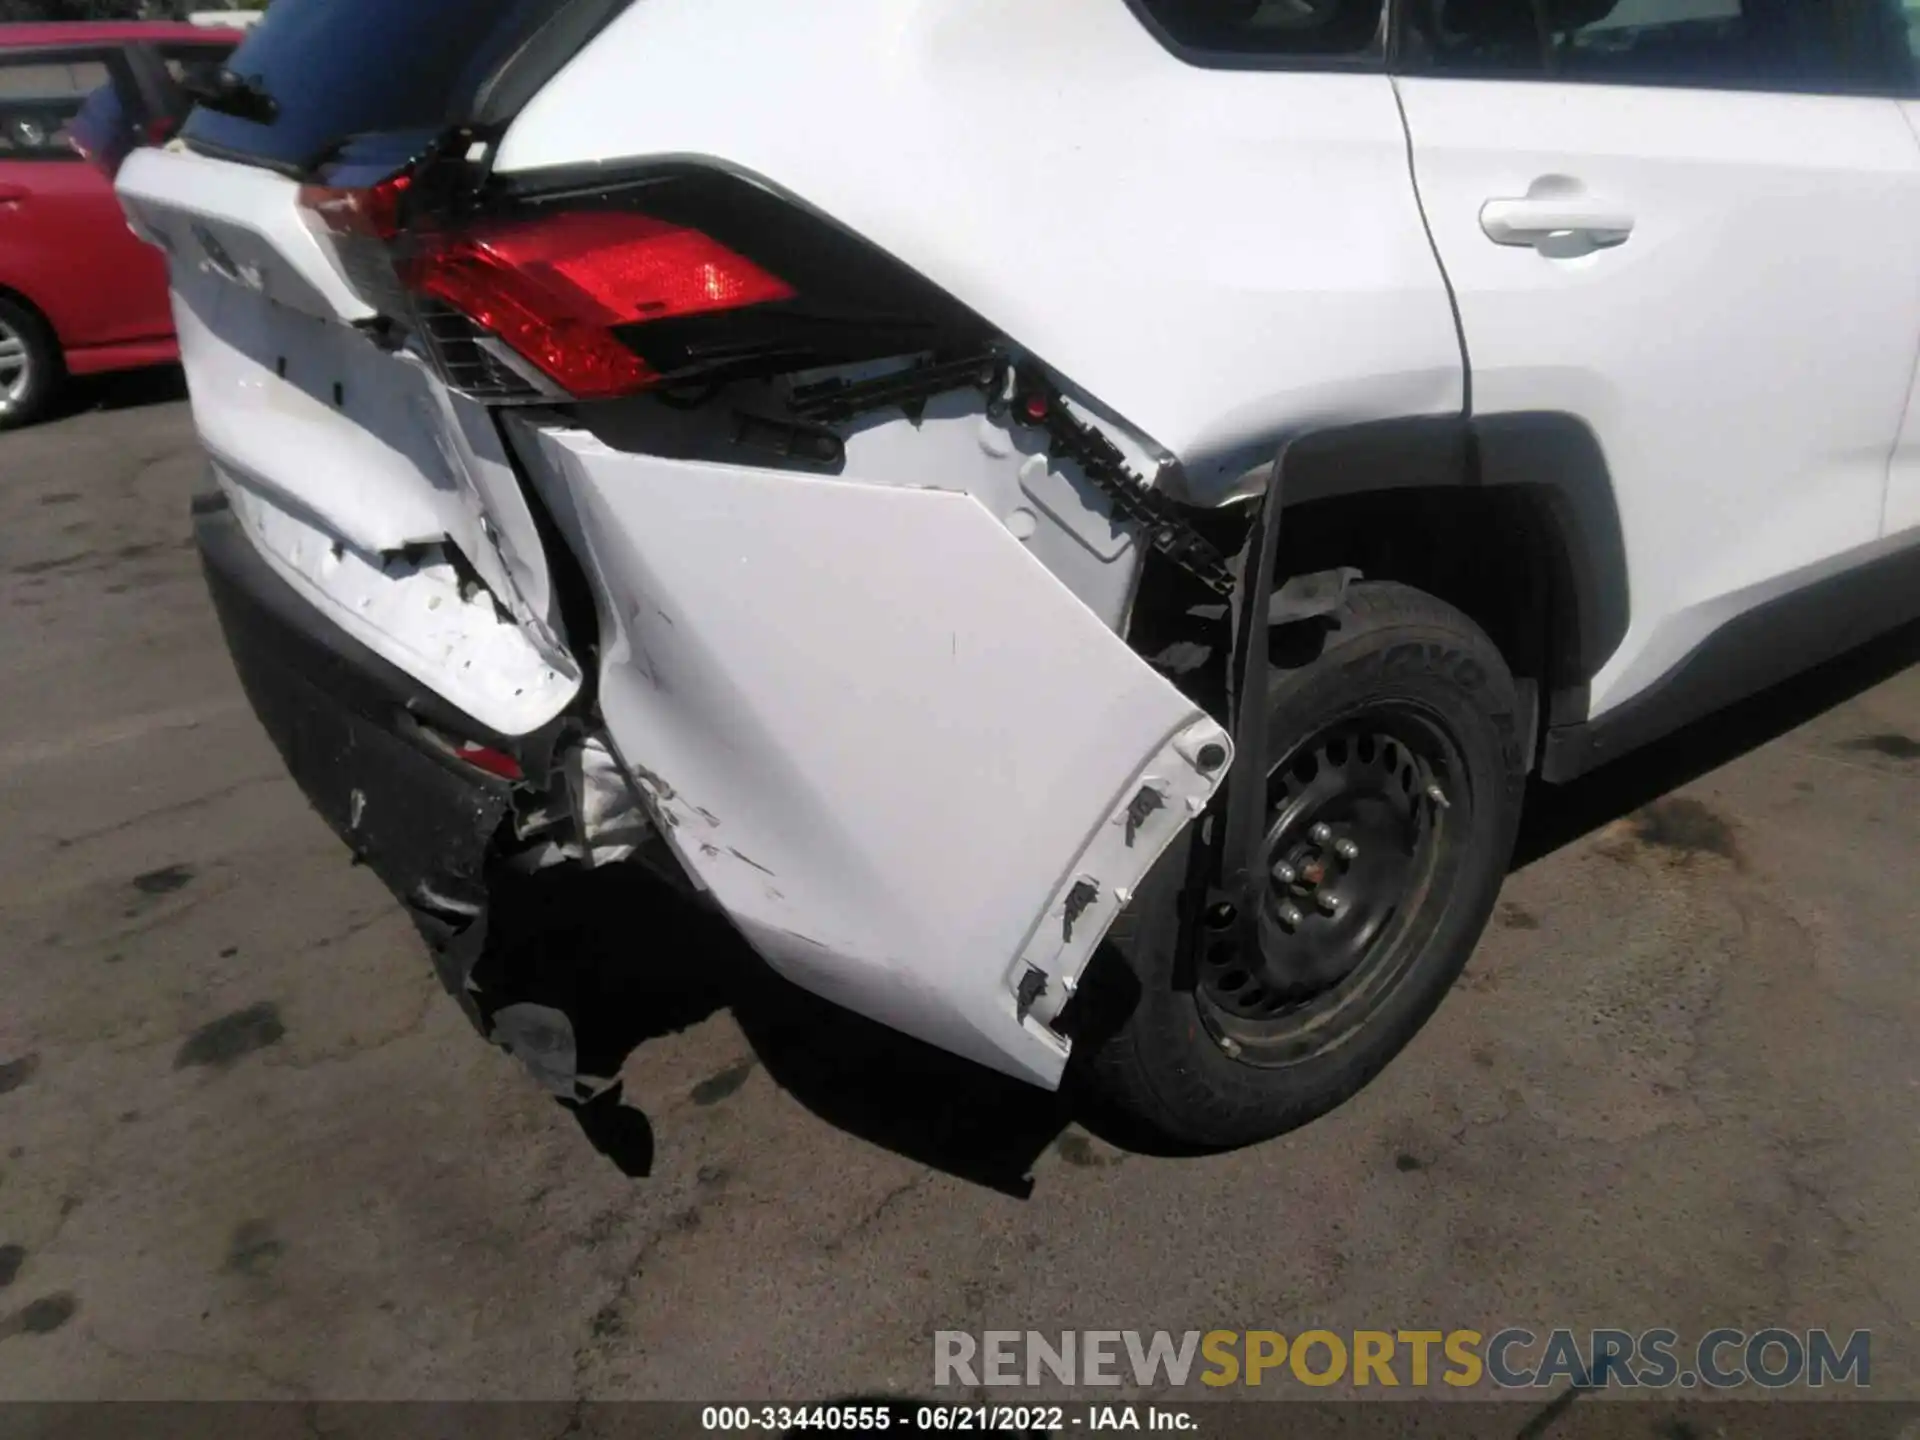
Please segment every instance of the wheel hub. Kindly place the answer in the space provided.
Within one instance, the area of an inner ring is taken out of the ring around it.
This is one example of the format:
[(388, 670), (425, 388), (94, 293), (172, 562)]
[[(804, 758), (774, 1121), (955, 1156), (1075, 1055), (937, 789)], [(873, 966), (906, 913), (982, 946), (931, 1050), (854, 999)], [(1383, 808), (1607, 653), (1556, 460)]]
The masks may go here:
[(1268, 779), (1268, 826), (1261, 856), (1266, 875), (1252, 918), (1221, 910), (1209, 915), (1198, 980), (1202, 998), (1238, 1048), (1296, 1023), (1299, 1012), (1349, 985), (1361, 984), (1371, 961), (1389, 948), (1425, 892), (1446, 816), (1448, 775), (1457, 771), (1452, 746), (1436, 726), (1393, 713), (1358, 716), (1315, 736), (1283, 760)]
[(4, 413), (18, 403), (25, 393), (30, 379), (28, 352), (25, 337), (0, 320), (0, 413)]

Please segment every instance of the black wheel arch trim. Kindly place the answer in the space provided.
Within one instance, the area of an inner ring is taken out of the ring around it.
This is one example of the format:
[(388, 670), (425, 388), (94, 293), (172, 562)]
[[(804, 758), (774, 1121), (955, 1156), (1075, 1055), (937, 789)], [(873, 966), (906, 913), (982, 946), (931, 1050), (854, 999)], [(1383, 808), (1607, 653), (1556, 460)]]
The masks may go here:
[(1545, 411), (1398, 418), (1329, 428), (1303, 436), (1287, 450), (1286, 503), (1289, 508), (1312, 501), (1414, 489), (1478, 488), (1525, 491), (1538, 505), (1549, 550), (1543, 558), (1555, 594), (1566, 601), (1550, 619), (1552, 670), (1546, 678), (1548, 715), (1555, 722), (1585, 720), (1585, 687), (1625, 639), (1632, 610), (1626, 549), (1609, 469), (1597, 436), (1579, 416)]

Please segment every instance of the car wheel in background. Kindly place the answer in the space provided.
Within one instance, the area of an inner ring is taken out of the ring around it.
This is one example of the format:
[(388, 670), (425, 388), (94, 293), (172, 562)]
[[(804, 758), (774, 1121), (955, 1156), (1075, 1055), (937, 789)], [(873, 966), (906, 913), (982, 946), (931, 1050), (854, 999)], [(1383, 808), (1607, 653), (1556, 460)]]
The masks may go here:
[(38, 314), (17, 302), (0, 296), (0, 430), (19, 427), (45, 414), (65, 379), (61, 354), (50, 330)]

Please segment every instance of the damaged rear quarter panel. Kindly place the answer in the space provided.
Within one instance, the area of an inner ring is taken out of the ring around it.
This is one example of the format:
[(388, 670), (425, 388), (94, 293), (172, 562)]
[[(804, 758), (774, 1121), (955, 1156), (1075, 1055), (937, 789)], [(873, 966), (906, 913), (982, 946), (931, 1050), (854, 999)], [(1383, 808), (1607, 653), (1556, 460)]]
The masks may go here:
[[(970, 495), (616, 451), (592, 435), (522, 415), (509, 428), (548, 504), (595, 579), (602, 609), (601, 706), (622, 758), (652, 798), (679, 858), (772, 964), (809, 989), (943, 1047), (1043, 1085), (1059, 1083), (1067, 1044), (1046, 1027), (1125, 895), (1211, 793), (1226, 756), (1225, 734), (1138, 657)], [(1127, 843), (1112, 840), (1130, 800), (1149, 781), (1168, 795)], [(1015, 996), (1029, 965), (1041, 970), (1049, 991), (1024, 1015)], [(1065, 900), (1082, 877), (1097, 882), (1098, 903), (1072, 902), (1079, 923), (1063, 926)], [(1208, 743), (1219, 771), (1193, 763)]]

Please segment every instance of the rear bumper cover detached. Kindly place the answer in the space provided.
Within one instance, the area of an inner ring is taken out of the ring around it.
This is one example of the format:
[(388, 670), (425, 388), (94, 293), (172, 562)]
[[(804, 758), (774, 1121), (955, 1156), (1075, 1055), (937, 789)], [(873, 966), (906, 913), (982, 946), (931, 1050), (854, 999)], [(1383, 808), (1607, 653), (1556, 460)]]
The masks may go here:
[[(591, 717), (675, 861), (771, 965), (805, 988), (932, 1044), (1048, 1089), (1060, 1084), (1072, 1048), (1062, 1018), (1096, 946), (1155, 862), (1206, 806), (1232, 762), (1227, 733), (1152, 669), (1030, 553), (1003, 521), (967, 492), (857, 478), (832, 479), (614, 450), (588, 434), (526, 416), (506, 428), (599, 602), (597, 714)], [(329, 824), (405, 904), (433, 947), (442, 980), (489, 1039), (502, 1024), (473, 980), (484, 947), (494, 841), (515, 811), (516, 786), (470, 770), (432, 742), (424, 726), (515, 755), (535, 790), (550, 776), (569, 714), (517, 739), (487, 729), (340, 628), (261, 552), (274, 536), (222, 498), (200, 504), (196, 528), (222, 624), (250, 699), (297, 781)]]
[(845, 472), (831, 477), (617, 448), (561, 417), (521, 414), (506, 424), (510, 439), (600, 601), (597, 700), (607, 732), (679, 862), (772, 966), (803, 987), (939, 1047), (1046, 1088), (1060, 1084), (1070, 1051), (1062, 1016), (1097, 945), (1144, 877), (1211, 799), (1232, 760), (1227, 733), (1144, 661), (1027, 547), (1024, 527), (963, 487), (967, 473), (904, 418), (907, 459), (849, 444)]

